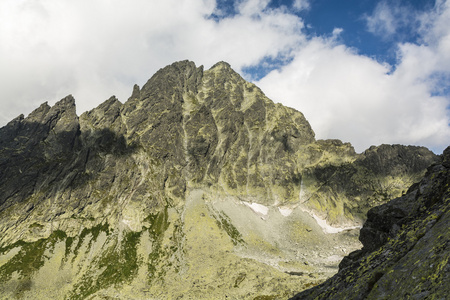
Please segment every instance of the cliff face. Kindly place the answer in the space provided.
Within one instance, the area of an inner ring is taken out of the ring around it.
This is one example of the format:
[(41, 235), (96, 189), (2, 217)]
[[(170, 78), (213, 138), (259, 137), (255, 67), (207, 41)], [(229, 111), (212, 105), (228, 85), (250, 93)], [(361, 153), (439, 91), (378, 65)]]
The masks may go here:
[(400, 145), (382, 145), (378, 147), (373, 146), (359, 155), (355, 155), (350, 145), (331, 140), (332, 141), (317, 141), (312, 147), (320, 146), (322, 158), (318, 163), (304, 169), (302, 173), (304, 183), (301, 202), (307, 207), (328, 220), (329, 224), (345, 224), (352, 220), (364, 220), (368, 209), (399, 196), (403, 193), (424, 174), (424, 170), (432, 163), (436, 161), (436, 156), (424, 147), (407, 147)]
[(291, 299), (446, 299), (450, 293), (450, 269), (449, 260), (450, 232), (448, 227), (450, 220), (450, 147), (444, 151), (441, 162), (430, 167), (425, 176), (419, 183), (413, 185), (404, 196), (395, 199), (383, 205), (372, 208), (368, 213), (367, 220), (361, 230), (359, 238), (363, 245), (362, 249), (351, 253), (340, 264), (340, 271), (333, 277), (321, 285), (301, 293)]
[(43, 104), (26, 118), (19, 116), (0, 130), (0, 294), (10, 298), (70, 298), (130, 296), (136, 298), (175, 298), (183, 295), (196, 298), (222, 297), (253, 298), (257, 296), (286, 297), (333, 274), (338, 262), (343, 255), (359, 247), (356, 228), (362, 223), (369, 208), (399, 195), (423, 175), (427, 166), (437, 161), (438, 157), (425, 148), (396, 145), (373, 147), (357, 155), (351, 145), (336, 140), (316, 141), (310, 125), (300, 112), (272, 102), (254, 85), (245, 81), (225, 63), (219, 63), (206, 71), (185, 60), (158, 71), (142, 88), (135, 86), (130, 98), (123, 104), (113, 97), (94, 109), (77, 117), (73, 96), (66, 97), (52, 107)]

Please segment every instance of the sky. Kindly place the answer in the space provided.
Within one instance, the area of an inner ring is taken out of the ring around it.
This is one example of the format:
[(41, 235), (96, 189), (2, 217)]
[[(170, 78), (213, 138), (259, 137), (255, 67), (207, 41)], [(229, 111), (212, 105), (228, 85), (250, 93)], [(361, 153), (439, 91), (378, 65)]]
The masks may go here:
[(218, 61), (226, 61), (246, 79), (256, 84), (272, 100), (301, 111), (311, 124), (317, 139), (335, 138), (353, 144), (358, 153), (371, 146), (385, 143), (426, 146), (439, 155), (450, 143), (450, 0), (340, 0), (83, 0), (0, 0), (0, 127), (22, 113), (26, 116), (46, 100), (50, 105), (70, 94), (75, 96), (78, 114), (95, 107), (114, 94), (123, 103), (130, 97), (134, 83), (141, 86), (159, 69), (176, 61), (188, 59), (208, 69)]

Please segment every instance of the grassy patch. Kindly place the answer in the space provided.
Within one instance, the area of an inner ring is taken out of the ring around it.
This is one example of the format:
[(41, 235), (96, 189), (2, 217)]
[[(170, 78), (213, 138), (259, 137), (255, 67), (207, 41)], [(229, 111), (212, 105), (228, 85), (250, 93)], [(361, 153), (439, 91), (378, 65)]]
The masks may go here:
[(149, 281), (153, 281), (155, 279), (164, 277), (165, 272), (163, 268), (157, 268), (161, 259), (167, 255), (162, 246), (162, 243), (165, 231), (169, 228), (168, 215), (167, 206), (164, 210), (155, 214), (151, 214), (145, 219), (151, 224), (148, 230), (153, 243), (152, 246), (152, 251), (149, 255), (148, 272), (149, 270)]
[[(88, 272), (86, 272), (82, 279), (74, 288), (69, 297), (71, 299), (84, 299), (98, 291), (112, 285), (119, 285), (131, 282), (132, 278), (137, 274), (138, 270), (137, 246), (142, 232), (127, 232), (118, 246), (117, 243), (104, 251), (102, 256), (94, 261)], [(99, 275), (95, 275), (98, 270), (102, 270)]]
[(47, 238), (28, 243), (23, 241), (19, 241), (4, 248), (0, 248), (0, 254), (3, 254), (14, 248), (19, 247), (21, 248), (19, 252), (6, 263), (0, 267), (0, 279), (2, 282), (9, 280), (14, 272), (18, 272), (21, 279), (29, 278), (33, 273), (41, 268), (44, 264), (46, 259), (48, 259), (44, 254), (46, 250), (52, 251), (57, 242), (63, 240), (68, 236), (63, 232), (59, 230), (55, 231)]
[[(84, 228), (78, 238), (77, 244), (74, 250), (74, 256), (72, 260), (73, 261), (78, 254), (80, 248), (86, 236), (90, 234), (92, 235), (92, 238), (90, 239), (88, 247), (89, 247), (93, 244), (92, 243), (96, 241), (101, 231), (106, 232), (106, 234), (109, 234), (109, 227), (107, 223), (103, 224), (98, 224), (98, 225), (91, 228)], [(71, 240), (66, 240), (66, 255), (70, 250), (70, 246), (72, 245), (73, 241), (70, 237)]]
[(230, 218), (229, 218), (225, 213), (221, 212), (217, 214), (213, 214), (214, 217), (219, 228), (223, 229), (231, 239), (234, 245), (236, 246), (236, 245), (245, 243), (240, 232), (237, 229), (231, 222)]

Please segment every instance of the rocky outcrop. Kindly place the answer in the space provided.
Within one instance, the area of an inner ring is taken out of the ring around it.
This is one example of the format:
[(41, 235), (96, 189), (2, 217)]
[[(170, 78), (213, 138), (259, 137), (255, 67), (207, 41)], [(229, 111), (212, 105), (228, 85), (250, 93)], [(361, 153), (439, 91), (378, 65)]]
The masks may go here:
[(45, 103), (35, 110), (26, 118), (21, 115), (0, 129), (0, 152), (0, 211), (14, 204), (24, 202), (36, 192), (46, 187), (57, 178), (60, 173), (64, 171), (79, 149), (79, 138), (80, 132), (78, 118), (75, 111), (75, 101), (72, 96), (68, 96), (52, 107)]
[(368, 213), (366, 222), (361, 230), (359, 239), (363, 243), (363, 248), (350, 254), (340, 264), (340, 270), (335, 276), (318, 286), (299, 294), (291, 299), (443, 299), (447, 298), (450, 292), (450, 277), (449, 258), (450, 234), (448, 227), (450, 220), (450, 146), (443, 153), (441, 162), (430, 167), (425, 176), (419, 183), (413, 185), (404, 196), (395, 199), (383, 205), (372, 208)]
[(330, 224), (346, 223), (350, 220), (364, 220), (367, 212), (370, 208), (402, 195), (414, 183), (423, 175), (425, 169), (432, 163), (437, 161), (435, 155), (424, 147), (396, 145), (382, 145), (377, 147), (373, 146), (359, 155), (355, 154), (351, 145), (336, 141), (319, 141), (315, 144), (323, 146), (322, 155), (329, 155), (330, 157), (323, 159), (311, 167), (307, 167), (303, 172), (304, 190), (302, 202), (306, 206), (328, 220)]
[(141, 88), (134, 86), (131, 97), (123, 104), (113, 96), (93, 110), (76, 116), (74, 98), (69, 96), (52, 106), (44, 104), (27, 117), (19, 116), (0, 130), (0, 294), (8, 298), (71, 298), (131, 296), (137, 298), (218, 297), (253, 298), (257, 296), (288, 297), (298, 290), (299, 281), (305, 288), (333, 274), (342, 255), (359, 248), (355, 227), (361, 224), (368, 209), (392, 196), (398, 196), (423, 175), (426, 167), (439, 158), (425, 148), (398, 145), (374, 147), (361, 154), (356, 153), (351, 145), (337, 140), (315, 140), (313, 131), (302, 113), (272, 102), (258, 87), (246, 81), (223, 61), (206, 70), (188, 61), (175, 63), (160, 70)]

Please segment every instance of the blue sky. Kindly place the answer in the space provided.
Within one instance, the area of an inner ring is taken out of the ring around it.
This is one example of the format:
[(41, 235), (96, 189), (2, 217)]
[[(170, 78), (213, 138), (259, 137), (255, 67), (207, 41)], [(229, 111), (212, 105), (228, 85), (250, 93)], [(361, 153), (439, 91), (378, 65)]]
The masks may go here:
[(383, 2), (370, 0), (355, 0), (333, 1), (317, 0), (312, 2), (311, 9), (302, 11), (300, 15), (304, 19), (306, 23), (311, 25), (311, 29), (306, 31), (310, 34), (321, 35), (327, 34), (337, 27), (344, 29), (340, 36), (343, 43), (351, 47), (355, 47), (360, 53), (392, 64), (396, 64), (395, 49), (398, 42), (414, 42), (419, 38), (414, 27), (417, 26), (416, 22), (400, 22), (395, 29), (395, 33), (388, 35), (377, 32), (370, 32), (367, 23), (367, 17), (373, 15), (380, 3), (387, 3), (388, 7), (393, 15), (395, 10), (401, 7), (406, 15), (412, 14), (431, 9), (435, 4), (433, 0), (421, 0), (405, 1), (395, 0), (387, 2)]
[[(377, 31), (371, 31), (368, 25), (368, 18), (376, 11), (377, 7), (383, 6), (385, 2), (395, 19), (397, 10), (403, 10), (404, 18), (434, 8), (435, 0), (422, 0), (406, 1), (396, 0), (387, 2), (368, 0), (347, 0), (341, 1), (319, 0), (308, 1), (308, 8), (297, 11), (292, 9), (293, 0), (274, 0), (269, 2), (268, 8), (275, 9), (284, 7), (302, 19), (305, 24), (304, 32), (308, 37), (330, 35), (335, 28), (341, 28), (342, 32), (339, 36), (339, 41), (349, 47), (353, 47), (361, 54), (389, 64), (394, 67), (397, 62), (396, 51), (397, 44), (408, 42), (413, 43), (420, 39), (416, 27), (420, 25), (412, 18), (408, 21), (399, 19), (394, 32), (388, 33), (381, 29)], [(237, 13), (234, 8), (234, 1), (218, 1), (219, 7), (226, 12), (228, 17)], [(258, 65), (245, 70), (258, 79), (266, 75), (267, 70)], [(276, 67), (283, 64), (271, 62), (271, 66)]]
[(75, 95), (78, 114), (93, 108), (114, 94), (124, 103), (129, 96), (134, 83), (142, 85), (160, 68), (175, 61), (189, 59), (207, 69), (218, 61), (226, 61), (245, 78), (257, 84), (269, 98), (303, 112), (312, 125), (318, 139), (337, 138), (353, 144), (358, 151), (384, 143), (424, 145), (439, 153), (449, 144), (450, 138), (450, 3), (444, 0), (389, 1), (385, 0), (236, 0), (132, 0), (78, 0), (1, 0), (0, 5), (0, 126), (22, 113), (26, 115), (46, 100), (51, 104), (69, 94)]

